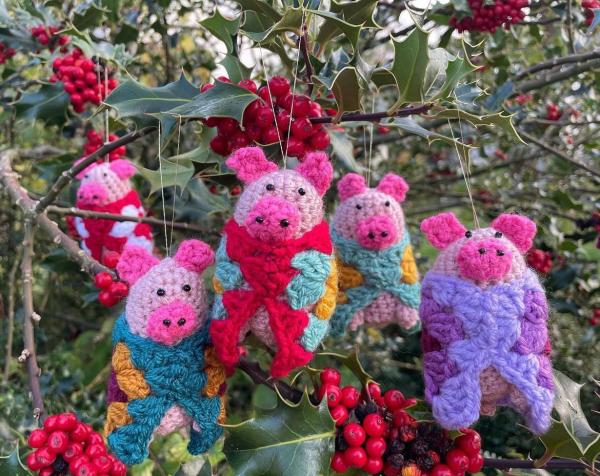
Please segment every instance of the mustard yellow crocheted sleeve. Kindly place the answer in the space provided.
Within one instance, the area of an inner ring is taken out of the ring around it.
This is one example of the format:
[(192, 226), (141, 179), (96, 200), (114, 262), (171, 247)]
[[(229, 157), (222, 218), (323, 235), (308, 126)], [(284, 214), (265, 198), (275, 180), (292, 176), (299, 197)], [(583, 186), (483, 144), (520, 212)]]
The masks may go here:
[[(226, 375), (224, 367), (218, 359), (213, 347), (208, 347), (205, 351), (205, 372), (207, 376), (207, 382), (203, 390), (203, 395), (210, 397), (215, 397), (220, 395), (222, 387), (226, 379)], [(226, 401), (225, 394), (220, 396), (221, 404), (220, 413), (218, 419), (218, 423), (224, 423), (226, 416)]]
[(336, 261), (338, 270), (339, 282), (339, 286), (340, 290), (343, 290), (357, 287), (363, 284), (364, 279), (361, 274), (356, 268), (341, 261), (342, 260), (338, 257)]
[(144, 378), (143, 372), (135, 368), (131, 360), (130, 351), (124, 343), (120, 342), (115, 347), (112, 358), (112, 366), (116, 375), (116, 379), (119, 387), (127, 396), (129, 400), (144, 398), (150, 394), (150, 388)]
[(319, 319), (324, 320), (328, 320), (334, 312), (338, 290), (338, 278), (339, 280), (338, 268), (336, 259), (331, 259), (331, 268), (330, 273), (325, 283), (325, 291), (315, 306), (314, 311), (314, 315)]
[(215, 294), (223, 294), (223, 287), (221, 283), (217, 277), (215, 276), (213, 276), (212, 282)]
[(413, 284), (417, 283), (419, 278), (418, 271), (414, 257), (412, 247), (411, 245), (407, 245), (404, 252), (401, 263), (402, 277), (402, 282), (409, 284)]

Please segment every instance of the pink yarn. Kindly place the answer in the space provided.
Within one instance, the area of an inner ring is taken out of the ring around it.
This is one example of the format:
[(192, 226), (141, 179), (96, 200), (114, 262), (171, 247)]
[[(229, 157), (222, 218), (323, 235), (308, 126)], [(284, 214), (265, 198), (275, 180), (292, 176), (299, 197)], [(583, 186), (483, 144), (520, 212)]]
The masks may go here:
[(346, 200), (351, 197), (362, 193), (367, 190), (365, 178), (359, 174), (353, 173), (349, 173), (340, 179), (337, 185), (337, 188), (339, 196), (342, 201)]
[(497, 281), (501, 280), (511, 270), (512, 254), (507, 246), (498, 239), (492, 239), (476, 240), (470, 239), (465, 245), (461, 247), (458, 253), (457, 260), (461, 276), (476, 282)]
[(107, 203), (108, 191), (103, 185), (95, 182), (87, 182), (80, 186), (77, 192), (77, 201), (80, 206), (100, 206)]
[(174, 258), (178, 265), (183, 267), (192, 272), (200, 273), (214, 262), (214, 252), (206, 243), (196, 240), (184, 240), (179, 246)]
[(228, 167), (235, 170), (237, 177), (245, 183), (249, 183), (254, 181), (266, 174), (278, 170), (277, 165), (267, 160), (261, 148), (257, 147), (241, 148), (233, 152), (225, 162)]
[(152, 255), (144, 248), (134, 245), (129, 245), (123, 250), (116, 268), (120, 278), (132, 285), (141, 277), (147, 273), (149, 269), (155, 266), (159, 263), (158, 259)]
[(148, 318), (146, 331), (149, 338), (157, 342), (168, 345), (173, 345), (192, 334), (197, 328), (197, 321), (194, 308), (189, 304), (179, 300), (175, 300), (167, 304), (158, 307)]
[(321, 196), (325, 194), (329, 187), (333, 178), (333, 168), (327, 155), (323, 152), (311, 152), (306, 154), (303, 160), (296, 169), (297, 172), (309, 180)]
[(450, 212), (445, 212), (428, 218), (422, 221), (420, 228), (432, 245), (439, 249), (444, 249), (450, 244), (459, 239), (466, 231), (465, 227), (458, 220), (454, 213)]
[[(135, 168), (129, 161), (121, 159), (107, 163), (93, 164), (87, 168), (77, 176), (81, 181), (78, 191), (78, 207), (81, 199), (89, 195), (85, 190), (94, 190), (98, 196), (100, 189), (104, 190), (101, 192), (102, 200), (97, 199), (94, 203), (95, 206), (105, 205), (117, 201), (126, 195), (133, 189), (129, 178), (132, 174), (122, 178), (117, 172), (123, 173), (126, 168), (135, 172)], [(116, 171), (111, 166), (118, 163)], [(85, 191), (84, 195), (80, 197), (81, 191)], [(94, 193), (90, 194), (93, 198)]]
[(265, 242), (274, 242), (288, 240), (294, 237), (300, 223), (300, 213), (295, 206), (282, 198), (274, 196), (268, 196), (260, 199), (248, 214), (245, 224), (251, 236)]
[(402, 177), (392, 173), (388, 173), (382, 178), (376, 189), (393, 197), (400, 203), (404, 201), (409, 188), (408, 184)]
[(365, 248), (373, 250), (379, 250), (387, 248), (396, 242), (398, 237), (398, 231), (392, 218), (385, 215), (375, 215), (359, 222), (356, 231), (358, 243)]
[(119, 178), (123, 179), (127, 179), (131, 177), (136, 174), (136, 169), (134, 165), (130, 161), (122, 159), (120, 159), (109, 162), (109, 167)]
[(502, 214), (495, 219), (491, 224), (492, 228), (501, 232), (508, 237), (521, 253), (524, 253), (531, 248), (537, 230), (534, 222), (528, 218), (520, 215), (510, 214)]

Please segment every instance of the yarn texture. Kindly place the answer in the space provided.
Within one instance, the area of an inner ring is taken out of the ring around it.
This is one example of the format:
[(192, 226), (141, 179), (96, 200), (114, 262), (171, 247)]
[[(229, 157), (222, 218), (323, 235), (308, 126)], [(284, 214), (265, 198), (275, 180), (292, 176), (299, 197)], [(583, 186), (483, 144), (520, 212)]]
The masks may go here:
[[(492, 227), (467, 231), (452, 213), (444, 213), (424, 220), (421, 227), (432, 244), (442, 251), (423, 280), (420, 313), (423, 327), (422, 338), (424, 361), (425, 398), (431, 403), (435, 419), (447, 429), (467, 427), (476, 422), (480, 414), (492, 415), (500, 404), (509, 406), (521, 413), (532, 431), (542, 433), (549, 428), (554, 394), (547, 325), (548, 307), (544, 291), (535, 273), (526, 267), (522, 253), (526, 252), (526, 243), (532, 244), (536, 224), (525, 217), (505, 214), (492, 223)], [(517, 237), (514, 244), (511, 237)]]
[(276, 377), (288, 375), (294, 368), (305, 365), (311, 360), (314, 351), (329, 330), (329, 320), (334, 310), (337, 291), (337, 270), (328, 225), (323, 219), (322, 197), (331, 182), (333, 171), (326, 153), (308, 153), (295, 170), (279, 170), (276, 165), (268, 161), (260, 147), (241, 148), (233, 153), (226, 162), (246, 185), (238, 201), (232, 219), (226, 223), (216, 257), (214, 286), (216, 294), (213, 305), (210, 332), (217, 355), (226, 367), (233, 368), (238, 362), (241, 352), (239, 344), (251, 332), (276, 352), (271, 365), (271, 374)]
[(117, 266), (120, 277), (129, 283), (130, 289), (124, 314), (117, 320), (113, 333), (112, 372), (108, 388), (109, 403), (105, 428), (109, 446), (118, 458), (129, 465), (141, 462), (148, 455), (148, 446), (154, 434), (165, 435), (181, 428), (190, 428), (189, 452), (197, 455), (210, 448), (222, 433), (221, 424), (225, 416), (225, 371), (209, 343), (207, 311), (207, 298), (201, 274), (213, 261), (213, 251), (204, 243), (195, 239), (182, 242), (175, 256), (160, 261), (143, 248), (132, 246), (125, 247)]
[(406, 197), (408, 186), (402, 177), (388, 173), (374, 189), (367, 188), (364, 178), (357, 174), (346, 174), (337, 185), (341, 201), (333, 217), (332, 236), (339, 266), (339, 287), (338, 302), (331, 324), (331, 335), (342, 336), (347, 329), (354, 330), (363, 325), (379, 327), (395, 322), (408, 332), (414, 332), (419, 329), (418, 312), (420, 301), (420, 285), (418, 281), (418, 273), (400, 202)]

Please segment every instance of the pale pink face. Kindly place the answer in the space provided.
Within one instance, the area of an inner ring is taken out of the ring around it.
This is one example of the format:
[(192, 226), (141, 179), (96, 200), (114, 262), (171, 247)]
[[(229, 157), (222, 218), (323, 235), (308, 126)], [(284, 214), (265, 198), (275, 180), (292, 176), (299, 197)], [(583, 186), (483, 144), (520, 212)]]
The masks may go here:
[(506, 214), (500, 215), (489, 228), (467, 230), (452, 213), (443, 213), (424, 220), (421, 225), (421, 229), (433, 245), (441, 251), (433, 267), (434, 271), (443, 274), (458, 276), (482, 285), (508, 281), (522, 276), (526, 268), (524, 254), (531, 246), (536, 229), (534, 223), (526, 217)]
[(238, 200), (234, 213), (234, 219), (240, 226), (245, 226), (251, 236), (262, 241), (274, 243), (297, 238), (301, 236), (323, 220), (323, 207), (322, 196), (328, 188), (332, 174), (332, 168), (325, 154), (321, 153), (308, 154), (302, 163), (294, 170), (279, 170), (274, 163), (267, 161), (261, 149), (256, 147), (238, 149), (227, 161), (227, 165), (235, 170), (238, 176), (246, 185)]
[(363, 247), (372, 250), (382, 250), (398, 243), (404, 236), (405, 221), (402, 208), (400, 204), (404, 199), (408, 187), (401, 177), (389, 174), (383, 179), (377, 188), (372, 189), (366, 187), (364, 178), (356, 174), (348, 174), (338, 182), (338, 189), (341, 200), (333, 219), (333, 225), (336, 232), (346, 239), (354, 240)]
[(76, 177), (81, 180), (77, 193), (77, 206), (102, 206), (113, 202), (120, 199), (132, 190), (132, 186), (129, 179), (135, 172), (135, 167), (129, 162), (123, 159), (120, 159), (115, 161), (106, 163), (94, 164), (88, 167)]
[(203, 270), (213, 262), (214, 254), (207, 244), (197, 240), (187, 240), (181, 244), (175, 256), (159, 261), (142, 248), (134, 246), (126, 247), (120, 259), (117, 269), (121, 278), (126, 280), (130, 285), (130, 291), (127, 300), (125, 315), (130, 328), (133, 333), (165, 345), (175, 345), (198, 330), (206, 321), (207, 298), (202, 277)]

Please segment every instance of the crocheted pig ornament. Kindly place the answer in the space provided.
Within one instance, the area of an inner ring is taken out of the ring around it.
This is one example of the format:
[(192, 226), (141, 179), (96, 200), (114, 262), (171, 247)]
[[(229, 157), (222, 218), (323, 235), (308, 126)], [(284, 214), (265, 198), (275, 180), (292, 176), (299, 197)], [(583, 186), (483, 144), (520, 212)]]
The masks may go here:
[[(76, 206), (80, 209), (138, 217), (146, 216), (146, 212), (142, 206), (138, 193), (132, 187), (130, 179), (135, 173), (136, 169), (132, 163), (124, 159), (119, 159), (109, 162), (95, 163), (89, 166), (76, 177), (81, 180), (77, 193)], [(117, 222), (112, 220), (91, 218), (69, 217), (68, 224), (72, 234), (81, 240), (81, 246), (83, 250), (97, 260), (101, 260), (104, 252), (113, 251), (120, 253), (127, 244), (133, 244), (151, 251), (153, 247), (151, 228), (148, 224), (132, 222)]]
[(409, 188), (403, 178), (392, 173), (387, 174), (376, 188), (368, 188), (363, 177), (353, 172), (344, 176), (338, 183), (338, 191), (341, 201), (335, 212), (332, 227), (332, 237), (337, 256), (340, 287), (338, 301), (331, 325), (331, 335), (342, 336), (348, 328), (355, 331), (362, 324), (378, 327), (394, 322), (409, 331), (419, 330), (418, 311), (420, 300), (420, 286), (418, 282), (418, 274), (401, 205)]
[(481, 414), (492, 415), (498, 405), (508, 405), (523, 414), (532, 432), (541, 433), (548, 429), (553, 401), (553, 383), (547, 327), (548, 306), (544, 291), (536, 275), (527, 267), (523, 256), (531, 246), (536, 230), (535, 223), (520, 215), (502, 214), (492, 222), (491, 227), (467, 231), (453, 213), (442, 213), (422, 221), (421, 228), (433, 246), (440, 250), (440, 254), (422, 282), (422, 302), (419, 310), (423, 327), (422, 340), (424, 363), (425, 396), (432, 406), (434, 416), (445, 428), (454, 429), (471, 426)]
[(233, 218), (226, 223), (220, 245), (216, 255), (215, 286), (216, 294), (210, 331), (218, 357), (225, 366), (232, 368), (238, 361), (241, 350), (238, 344), (250, 331), (275, 352), (271, 367), (271, 374), (276, 377), (286, 376), (294, 368), (307, 364), (311, 359), (314, 351), (329, 330), (329, 319), (334, 309), (337, 290), (337, 274), (328, 224), (324, 221), (322, 197), (328, 188), (332, 179), (333, 171), (327, 155), (321, 152), (308, 153), (300, 164), (293, 170), (279, 170), (275, 164), (267, 160), (262, 150), (256, 146), (237, 150), (226, 161), (227, 166), (233, 169), (245, 186), (236, 206)]
[(112, 374), (109, 383), (107, 416), (105, 430), (110, 448), (120, 460), (129, 465), (141, 462), (148, 454), (148, 446), (154, 434), (166, 435), (180, 428), (190, 428), (189, 453), (200, 454), (210, 448), (222, 433), (221, 423), (225, 415), (222, 394), (225, 372), (209, 345), (207, 310), (207, 298), (201, 273), (213, 262), (214, 254), (207, 244), (197, 240), (183, 241), (174, 256), (160, 261), (143, 248), (133, 245), (125, 248), (116, 267), (120, 277), (129, 283), (130, 289), (124, 314), (117, 320), (113, 332)]

